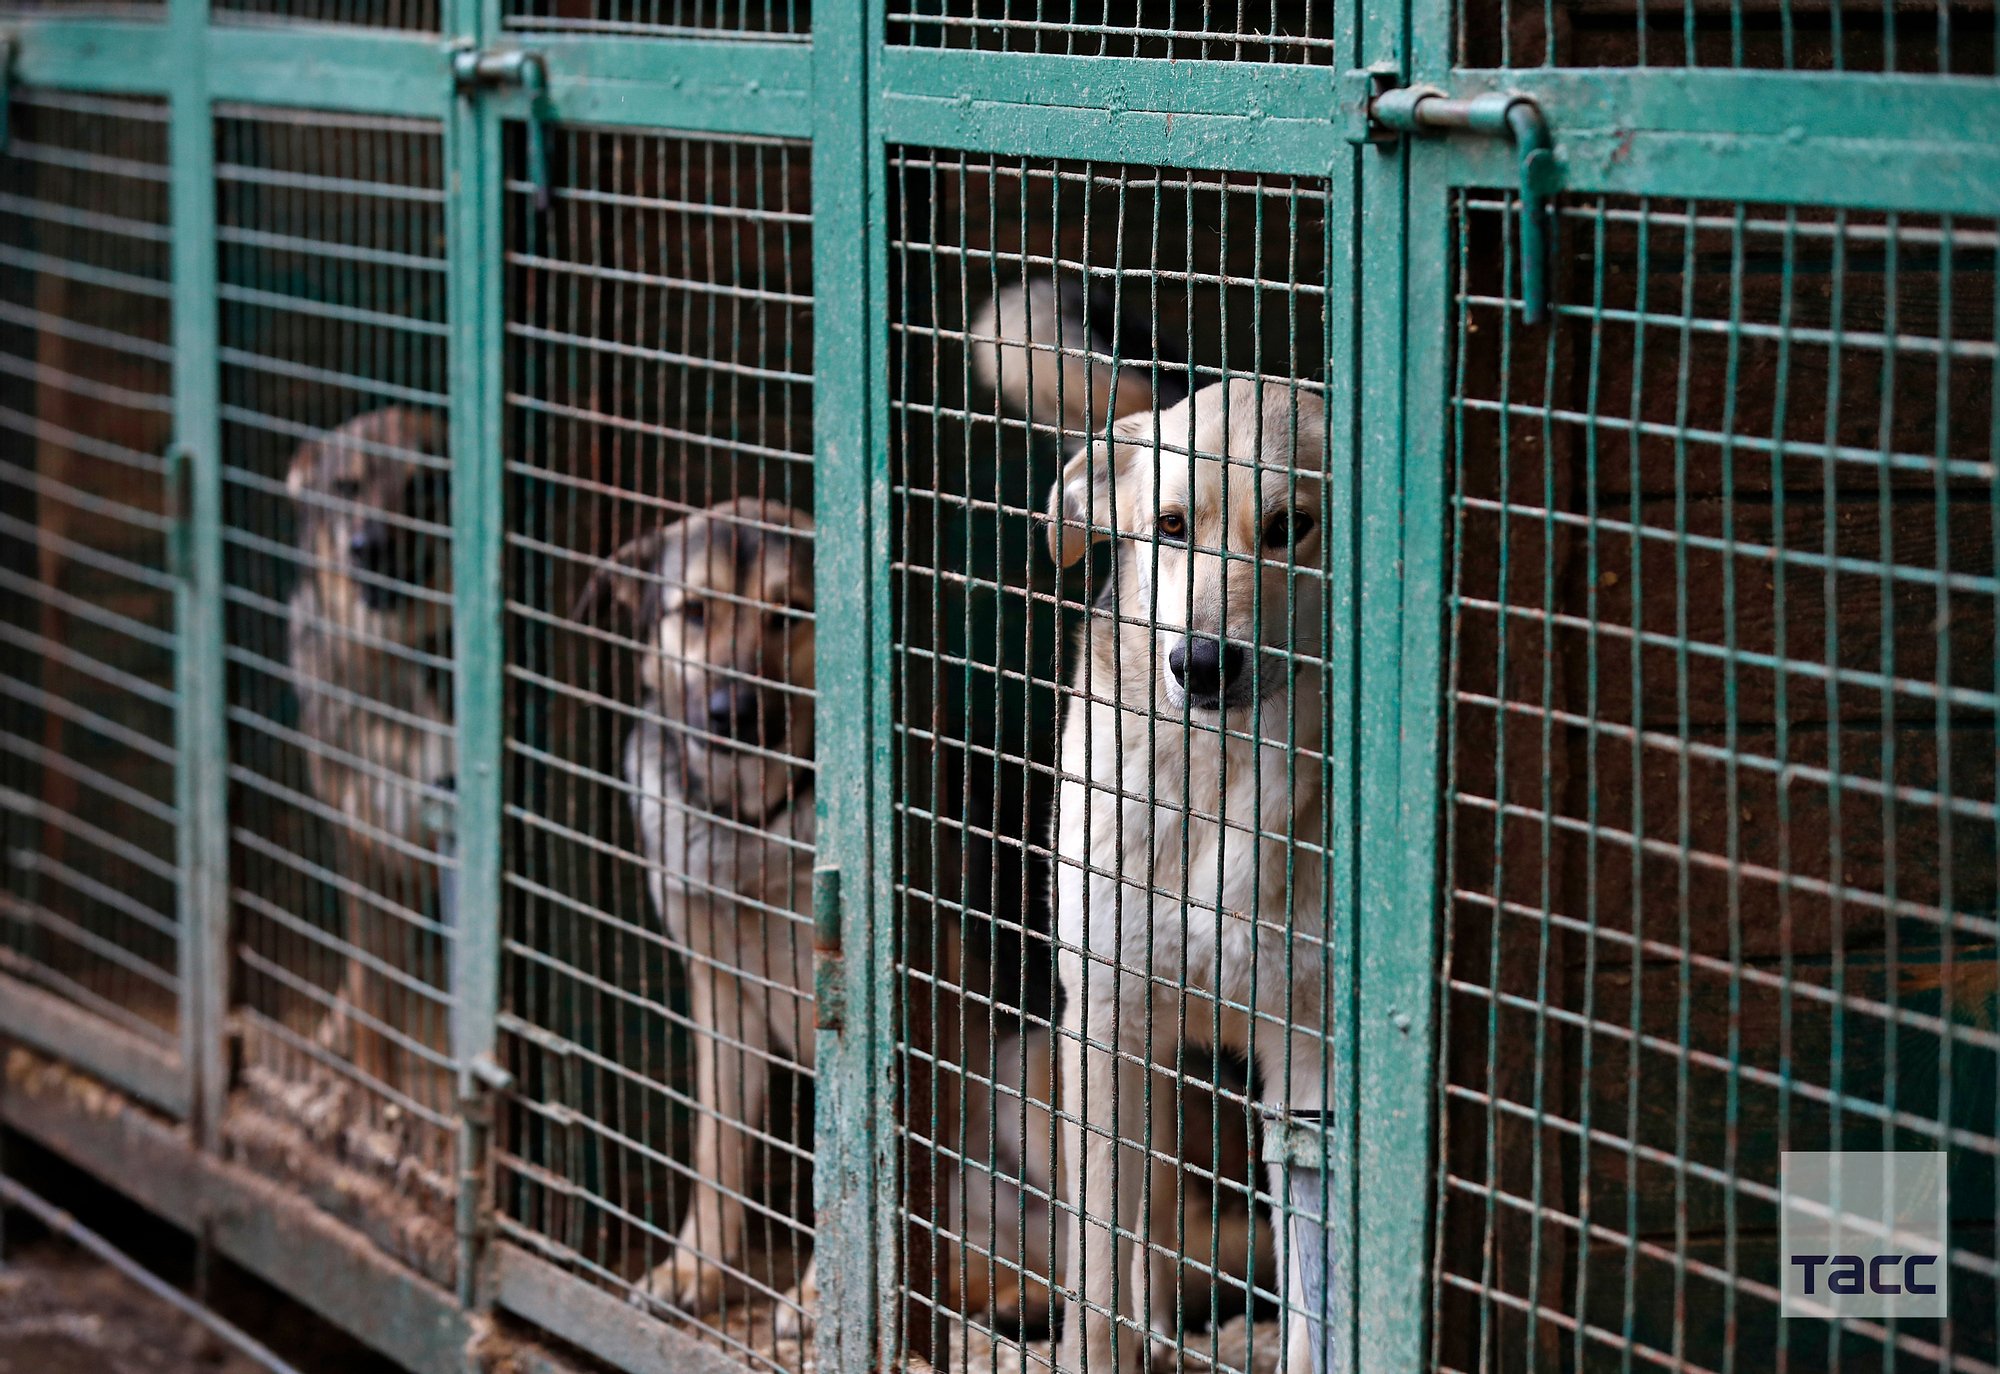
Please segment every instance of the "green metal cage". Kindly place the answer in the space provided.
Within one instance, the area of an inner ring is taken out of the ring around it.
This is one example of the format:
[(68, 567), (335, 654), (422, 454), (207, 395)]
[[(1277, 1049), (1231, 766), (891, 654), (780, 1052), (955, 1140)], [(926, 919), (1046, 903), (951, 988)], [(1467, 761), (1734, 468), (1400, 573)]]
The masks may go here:
[[(23, 0), (0, 13), (0, 1122), (54, 1146), (412, 1368), (891, 1369), (1517, 1370), (2000, 1369), (2000, 650), (1999, 29), (1992, 0), (917, 0), (815, 8), (804, 0)], [(1944, 1151), (1950, 1176), (1949, 1320), (1781, 1318), (1780, 1154), (1829, 1149)]]

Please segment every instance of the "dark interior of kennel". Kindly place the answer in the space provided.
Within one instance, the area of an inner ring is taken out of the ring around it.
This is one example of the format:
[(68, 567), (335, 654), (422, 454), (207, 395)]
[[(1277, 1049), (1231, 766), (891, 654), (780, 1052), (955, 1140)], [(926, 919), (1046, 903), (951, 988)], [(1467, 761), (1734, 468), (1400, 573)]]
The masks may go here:
[(1326, 65), (1334, 61), (1335, 6), (1327, 0), (913, 0), (891, 0), (887, 14), (890, 43), (931, 48), (960, 48), (990, 51), (1245, 62), (1275, 62)]
[(1688, 67), (1807, 71), (1889, 72), (1973, 76), (1994, 74), (1996, 52), (1995, 6), (1988, 0), (1949, 0), (1920, 4), (1854, 4), (1846, 0), (1528, 0), (1485, 0), (1460, 6), (1456, 46), (1460, 65), (1479, 67)]
[[(1469, 193), (1459, 207), (1452, 525), (1447, 934), (1436, 1333), (1439, 1368), (1595, 1368), (1616, 1363), (1622, 1339), (1701, 1368), (1723, 1367), (1729, 1349), (1785, 1350), (1789, 1368), (1820, 1369), (1833, 1359), (1824, 1324), (1777, 1321), (1776, 1184), (1780, 1150), (1950, 1148), (1954, 1243), (1993, 1256), (1995, 1060), (1994, 236), (1992, 223), (1711, 203), (1575, 200), (1563, 206), (1559, 319), (1536, 330), (1509, 316), (1508, 235), (1498, 198)], [(1991, 1358), (1993, 1303), (1970, 1297), (1954, 1324), (1902, 1322), (1902, 1332), (1960, 1357)], [(1952, 1279), (1975, 1293), (1991, 1281), (1964, 1267)], [(1879, 1348), (1857, 1332), (1845, 1358)]]
[(662, 37), (739, 37), (775, 41), (805, 41), (811, 31), (811, 0), (505, 0), (502, 20), (508, 30), (523, 33), (554, 33)]
[(0, 240), (0, 492), (0, 810), (0, 968), (147, 1038), (174, 1046), (180, 999), (174, 652), (174, 575), (168, 561), (166, 448), (172, 423), (165, 105), (156, 101), (42, 92), (13, 101), (11, 137), (0, 161)]
[[(506, 197), (506, 409), (507, 859), (501, 1026), (505, 1060), (514, 1077), (497, 1157), (501, 1231), (583, 1275), (627, 1287), (670, 1256), (687, 1189), (691, 1114), (690, 1017), (677, 954), (650, 902), (622, 762), (627, 737), (641, 716), (637, 663), (652, 629), (579, 597), (631, 540), (730, 498), (755, 495), (813, 512), (810, 157), (799, 142), (659, 135), (564, 125), (550, 131), (551, 203), (538, 212), (519, 127), (511, 129)], [(737, 1276), (757, 1301), (788, 1288), (810, 1251), (812, 1104), (809, 1076), (779, 1073), (753, 1173), (750, 1252)], [(753, 1323), (740, 1299), (711, 1319), (741, 1355), (768, 1348), (769, 1308)]]

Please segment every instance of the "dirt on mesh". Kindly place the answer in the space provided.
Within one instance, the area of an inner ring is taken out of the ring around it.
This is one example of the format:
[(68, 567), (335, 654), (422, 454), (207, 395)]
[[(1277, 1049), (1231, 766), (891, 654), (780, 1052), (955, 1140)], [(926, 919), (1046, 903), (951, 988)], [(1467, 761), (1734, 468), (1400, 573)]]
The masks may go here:
[(113, 1269), (62, 1242), (39, 1239), (12, 1247), (0, 1269), (0, 1374), (254, 1374), (262, 1367), (168, 1304), (150, 1294)]

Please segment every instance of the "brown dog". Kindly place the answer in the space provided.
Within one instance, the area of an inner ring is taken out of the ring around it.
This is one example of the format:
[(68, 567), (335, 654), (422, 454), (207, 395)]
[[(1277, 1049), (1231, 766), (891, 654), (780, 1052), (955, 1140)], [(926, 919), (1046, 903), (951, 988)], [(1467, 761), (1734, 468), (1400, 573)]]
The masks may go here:
[[(653, 901), (687, 970), (695, 1043), (694, 1193), (672, 1256), (649, 1275), (649, 1290), (690, 1315), (712, 1310), (721, 1299), (727, 1270), (744, 1262), (748, 1163), (764, 1122), (771, 1070), (815, 1063), (811, 883), (815, 839), (813, 690), (815, 679), (811, 521), (776, 501), (744, 498), (705, 510), (627, 543), (587, 586), (577, 614), (608, 595), (632, 618), (640, 643), (641, 715), (627, 742), (624, 763)], [(996, 1114), (988, 1090), (934, 1064), (987, 1072), (986, 1013), (963, 1002), (963, 988), (983, 983), (955, 920), (941, 912), (908, 916), (905, 1011), (912, 1047), (909, 1093), (926, 1107), (911, 1128), (906, 1166), (912, 1185), (908, 1285), (928, 1298), (934, 1269), (940, 1307), (963, 1313), (1047, 1312), (1045, 1224), (1023, 1233), (1013, 1205), (1020, 1182), (1005, 1170), (959, 1175), (960, 1122), (982, 1148)], [(818, 1299), (811, 1269), (775, 1313), (778, 1334), (798, 1334), (810, 1325)], [(952, 1234), (992, 1248), (1000, 1264), (961, 1258)], [(927, 1343), (932, 1314), (918, 1313), (911, 1344)], [(933, 1120), (949, 1128), (941, 1141), (921, 1140)], [(912, 873), (911, 886), (926, 887), (928, 873)]]
[(442, 420), (432, 413), (394, 406), (364, 414), (299, 448), (291, 461), (287, 486), (297, 509), (300, 576), (289, 604), (289, 655), (313, 793), (338, 819), (333, 830), (347, 945), (339, 1005), (322, 1023), (320, 1039), (374, 1083), (439, 1110), (449, 1107), (449, 1038), (442, 989), (448, 985), (440, 923), (438, 848), (449, 826), (455, 766), (452, 721), (448, 462)]
[[(672, 1255), (647, 1280), (652, 1292), (692, 1316), (712, 1310), (721, 1299), (727, 1270), (744, 1261), (748, 1164), (764, 1121), (771, 1071), (778, 1065), (810, 1070), (814, 1059), (811, 874), (815, 833), (813, 750), (814, 636), (809, 518), (776, 502), (742, 498), (694, 515), (628, 543), (585, 589), (579, 614), (607, 593), (630, 615), (640, 641), (641, 714), (626, 744), (624, 764), (652, 899), (686, 968), (693, 1022), (696, 1109), (692, 1197)], [(780, 1327), (799, 1329), (815, 1298), (809, 1275), (779, 1312)]]

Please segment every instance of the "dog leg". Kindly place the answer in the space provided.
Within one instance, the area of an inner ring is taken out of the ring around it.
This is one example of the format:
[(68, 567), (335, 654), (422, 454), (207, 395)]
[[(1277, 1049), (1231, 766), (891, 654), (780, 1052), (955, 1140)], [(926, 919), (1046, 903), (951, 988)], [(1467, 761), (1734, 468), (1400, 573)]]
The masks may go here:
[[(1146, 1214), (1147, 1226), (1143, 1248), (1149, 1323), (1157, 1350), (1170, 1350), (1181, 1318), (1181, 1283), (1185, 1237), (1181, 1234), (1183, 1174), (1159, 1155), (1175, 1156), (1184, 1151), (1187, 1141), (1177, 1142), (1181, 1081), (1169, 1072), (1149, 1071), (1151, 1086), (1149, 1119)], [(1147, 1056), (1154, 1064), (1169, 1064), (1174, 1055), (1156, 1050)]]
[(774, 1335), (779, 1339), (804, 1339), (813, 1333), (820, 1297), (816, 1276), (817, 1258), (811, 1261), (799, 1282), (778, 1302), (773, 1315)]
[(693, 1197), (676, 1242), (676, 1253), (652, 1273), (649, 1286), (691, 1316), (711, 1311), (720, 1301), (725, 1282), (724, 1267), (742, 1259), (746, 1228), (744, 1200), (752, 1128), (761, 1125), (769, 1070), (767, 1056), (768, 1029), (759, 1010), (748, 1006), (737, 980), (696, 965), (690, 969), (690, 1005), (696, 1030), (694, 1051), (697, 1107), (693, 1165), (695, 1177)]
[[(394, 1088), (391, 1041), (385, 1033), (391, 1011), (384, 976), (357, 957), (348, 958), (341, 992), (346, 1013), (349, 1062), (356, 1073), (374, 1085)], [(348, 910), (348, 941), (356, 951), (395, 966), (389, 952), (387, 927), (392, 919), (375, 905), (384, 899), (373, 894), (380, 890), (394, 891), (393, 884), (377, 877), (369, 895), (349, 894), (344, 900)]]
[(1077, 1295), (1068, 1301), (1058, 1368), (1071, 1374), (1135, 1374), (1143, 1366), (1147, 1340), (1130, 1322), (1139, 1304), (1132, 1295), (1145, 1276), (1131, 1238), (1139, 1232), (1147, 1160), (1139, 1150), (1121, 1147), (1121, 1140), (1137, 1139), (1145, 1124), (1146, 1069), (1139, 1056), (1145, 1045), (1143, 990), (1120, 1012), (1118, 983), (1107, 970), (1095, 969), (1087, 991), (1080, 957), (1066, 954), (1062, 971), (1064, 995), (1062, 1083), (1065, 1197), (1071, 1210), (1065, 1279)]
[[(1283, 1320), (1287, 1331), (1281, 1374), (1317, 1374), (1313, 1358), (1313, 1333), (1293, 1228), (1297, 1226), (1307, 1229), (1306, 1243), (1317, 1243), (1312, 1232), (1330, 1219), (1300, 1212), (1294, 1221), (1287, 1218), (1283, 1208), (1290, 1195), (1289, 1167), (1273, 1163), (1267, 1172), (1272, 1202), (1272, 1224), (1279, 1271), (1285, 1275)], [(1261, 1072), (1266, 1085), (1287, 1081), (1288, 1090), (1284, 1101), (1270, 1104), (1292, 1112), (1319, 1111), (1324, 1105), (1325, 1074), (1324, 1069), (1325, 1042), (1313, 1029), (1295, 1029), (1290, 1036), (1289, 1073), (1276, 1037), (1259, 1046)], [(1349, 1277), (1334, 1273), (1329, 1263), (1322, 1300), (1335, 1284)], [(1316, 1212), (1317, 1202), (1308, 1204)]]

